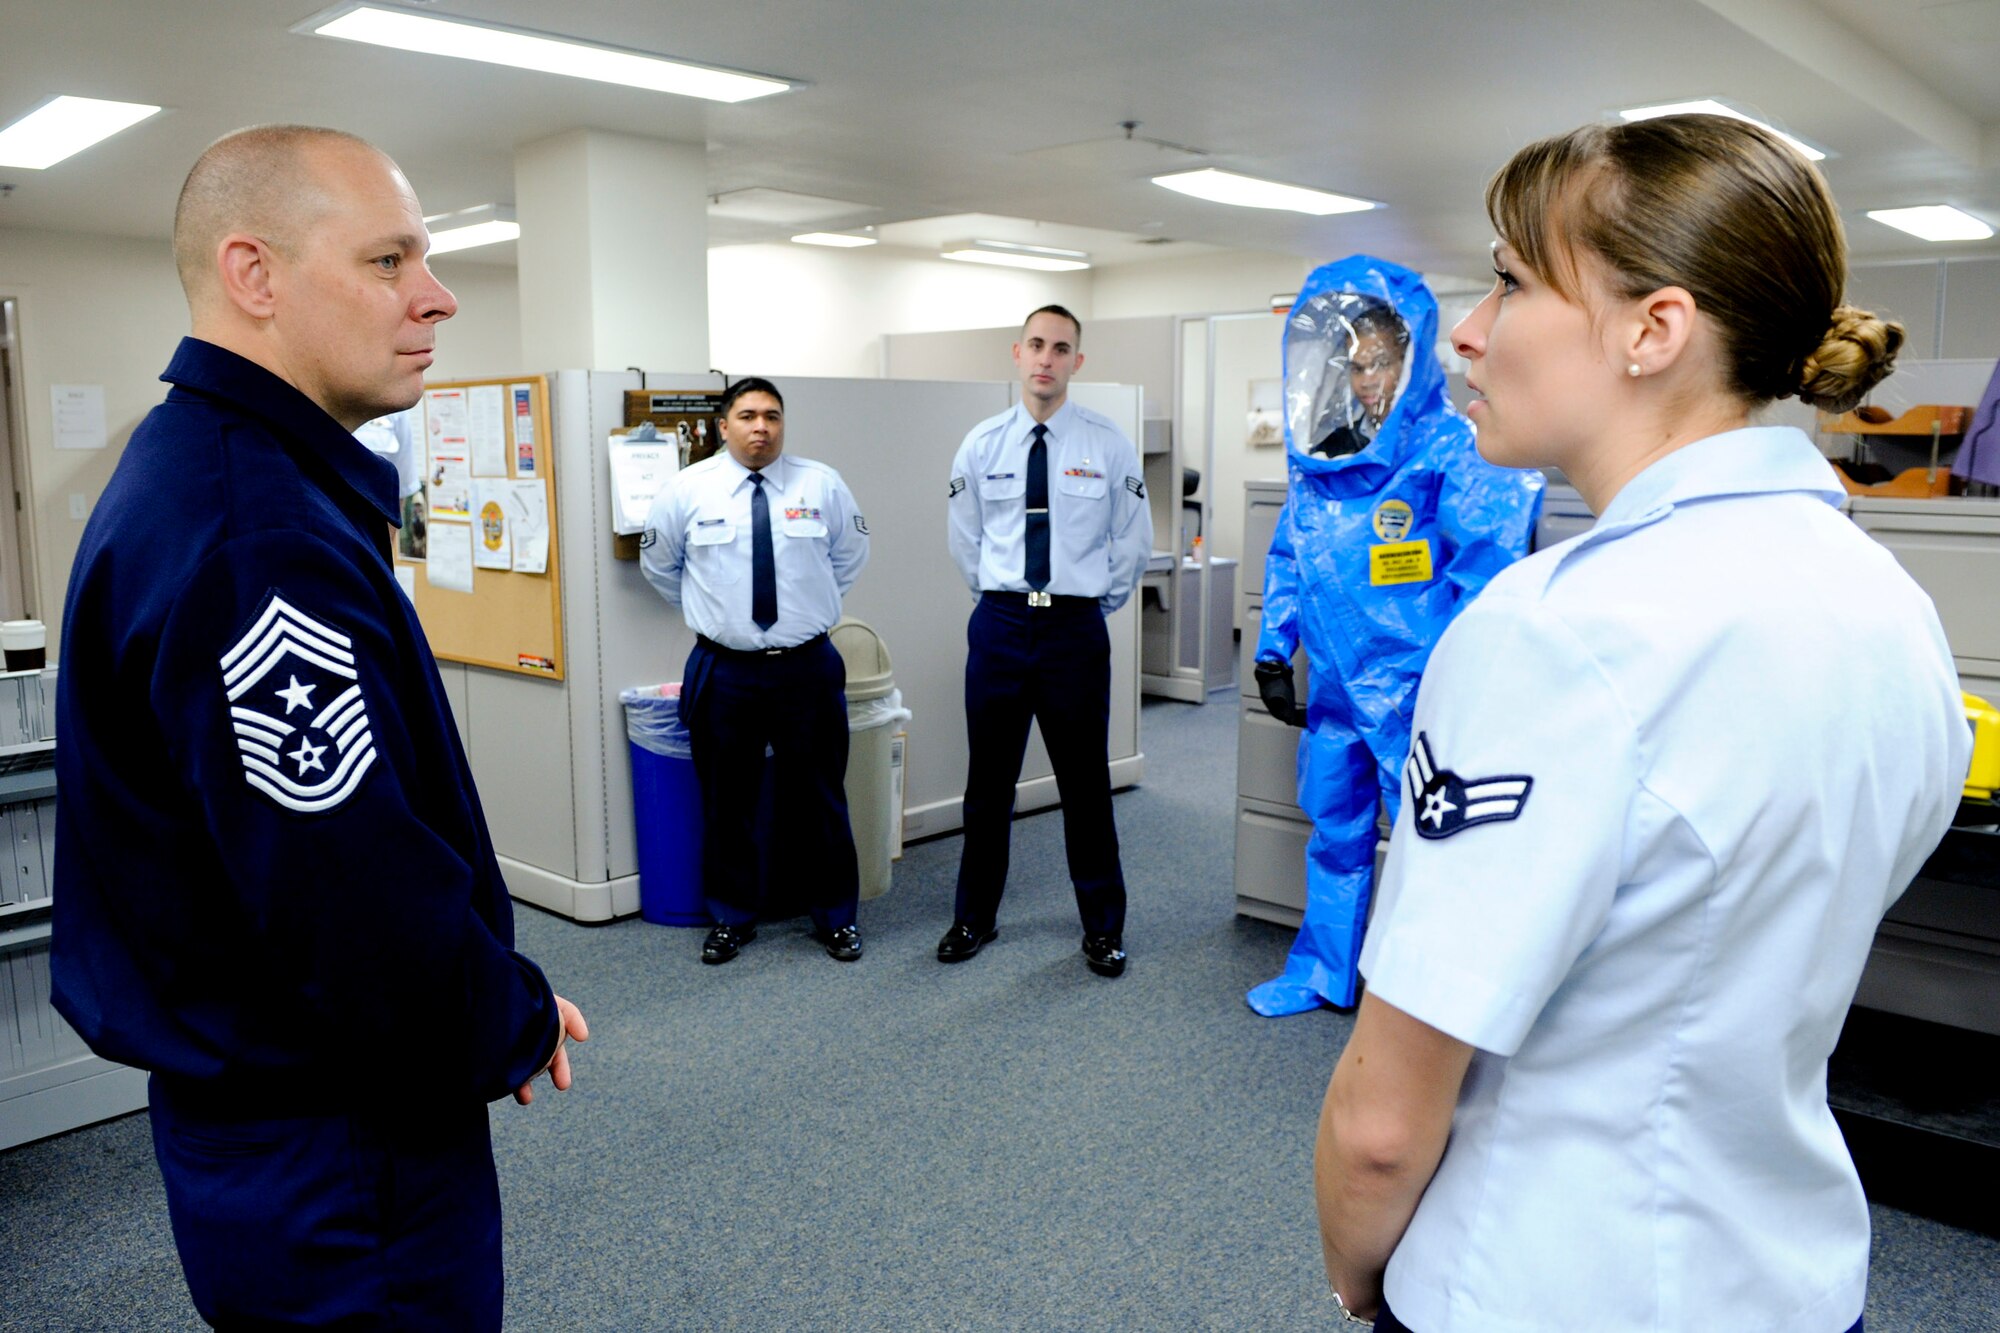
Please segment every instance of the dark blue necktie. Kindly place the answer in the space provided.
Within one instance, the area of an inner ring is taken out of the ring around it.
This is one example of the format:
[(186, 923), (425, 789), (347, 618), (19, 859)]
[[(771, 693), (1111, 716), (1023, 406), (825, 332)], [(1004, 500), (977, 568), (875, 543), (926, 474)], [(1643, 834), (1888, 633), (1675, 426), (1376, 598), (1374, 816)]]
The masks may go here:
[(772, 534), (767, 498), (762, 473), (753, 471), (749, 474), (754, 487), (751, 500), (752, 569), (752, 619), (761, 630), (769, 630), (778, 620), (776, 575)]
[(1028, 455), (1026, 480), (1025, 580), (1032, 590), (1043, 591), (1050, 581), (1050, 547), (1047, 426), (1038, 423), (1033, 429), (1033, 442)]

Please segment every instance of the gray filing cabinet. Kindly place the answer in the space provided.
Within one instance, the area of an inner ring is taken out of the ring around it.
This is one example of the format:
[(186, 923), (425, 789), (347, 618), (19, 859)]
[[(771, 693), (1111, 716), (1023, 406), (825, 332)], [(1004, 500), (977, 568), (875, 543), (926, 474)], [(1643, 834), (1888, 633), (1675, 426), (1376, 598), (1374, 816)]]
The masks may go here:
[[(1296, 799), (1296, 763), (1301, 730), (1270, 717), (1258, 696), (1253, 667), (1260, 629), (1265, 560), (1287, 492), (1284, 481), (1247, 481), (1240, 587), (1242, 639), (1238, 673), (1239, 741), (1235, 839), (1236, 910), (1240, 914), (1296, 928), (1301, 923), (1305, 901), (1305, 848), (1312, 826)], [(1294, 685), (1301, 704), (1307, 697), (1307, 671), (1303, 652), (1294, 658)]]
[[(1254, 677), (1254, 659), (1260, 629), (1265, 560), (1285, 498), (1287, 483), (1280, 481), (1246, 481), (1243, 560), (1241, 565), (1242, 631), (1239, 666), (1240, 700), (1235, 879), (1237, 913), (1294, 927), (1302, 922), (1305, 899), (1305, 850), (1312, 824), (1297, 802), (1297, 755), (1301, 730), (1273, 719), (1261, 704)], [(1538, 550), (1587, 530), (1595, 519), (1574, 488), (1550, 478), (1535, 539)], [(1293, 662), (1295, 691), (1302, 704), (1307, 697), (1307, 664), (1302, 651)], [(1387, 847), (1385, 827), (1376, 858), (1378, 872)]]
[(56, 783), (53, 769), (55, 669), (0, 674), (0, 842), (0, 997), (0, 1150), (140, 1108), (146, 1104), (145, 1074), (95, 1057), (50, 1004), (49, 948)]
[[(2000, 1035), (2000, 890), (1969, 875), (1932, 878), (1920, 875), (1888, 912), (1879, 929), (1854, 1002), (1861, 1006)], [(1933, 600), (1952, 652), (1963, 690), (2000, 703), (2000, 500), (1955, 498), (1902, 500), (1862, 496), (1849, 501), (1852, 520), (1890, 550)], [(1983, 846), (1955, 861), (1982, 863), (1991, 853)], [(1952, 850), (1954, 833), (1940, 855)]]

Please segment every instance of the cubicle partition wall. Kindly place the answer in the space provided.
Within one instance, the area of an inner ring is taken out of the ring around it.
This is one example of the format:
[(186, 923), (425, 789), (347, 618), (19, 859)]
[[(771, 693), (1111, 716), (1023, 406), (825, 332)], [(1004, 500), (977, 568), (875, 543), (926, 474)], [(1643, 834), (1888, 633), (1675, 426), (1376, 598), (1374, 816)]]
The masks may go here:
[[(678, 679), (694, 636), (644, 580), (638, 563), (613, 558), (607, 436), (624, 428), (624, 396), (629, 390), (681, 391), (718, 388), (716, 378), (566, 370), (550, 376), (560, 557), (564, 574), (564, 681), (551, 681), (451, 664), (442, 665), (509, 888), (515, 897), (578, 920), (603, 921), (638, 909), (636, 833), (620, 689)], [(958, 829), (966, 759), (963, 707), (964, 625), (973, 601), (948, 553), (945, 536), (948, 473), (956, 447), (970, 426), (1010, 405), (1013, 385), (982, 383), (785, 378), (788, 450), (836, 466), (853, 490), (871, 527), (871, 559), (845, 610), (879, 630), (893, 658), (897, 683), (911, 711), (904, 778), (905, 837), (918, 838)], [(1131, 786), (1143, 775), (1138, 733), (1138, 630), (1136, 612), (1126, 608), (1110, 620), (1113, 655), (1111, 757), (1114, 786)], [(1141, 392), (1129, 386), (1078, 386), (1077, 398), (1138, 434)], [(1023, 771), (1018, 808), (1037, 810), (1058, 801), (1046, 754), (1037, 735)]]

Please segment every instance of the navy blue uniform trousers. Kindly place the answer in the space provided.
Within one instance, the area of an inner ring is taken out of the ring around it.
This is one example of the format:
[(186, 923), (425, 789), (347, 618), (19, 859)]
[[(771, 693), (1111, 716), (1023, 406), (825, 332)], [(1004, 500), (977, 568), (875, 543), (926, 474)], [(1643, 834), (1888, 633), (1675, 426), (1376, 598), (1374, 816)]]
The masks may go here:
[[(1388, 1305), (1384, 1301), (1374, 1322), (1375, 1333), (1414, 1333), (1410, 1329), (1394, 1316)], [(1864, 1333), (1864, 1320), (1859, 1317), (1846, 1333)], [(1718, 1311), (1718, 1322), (1727, 1322), (1727, 1311)]]
[(150, 1085), (151, 1124), (173, 1231), (192, 1298), (202, 1318), (218, 1329), (499, 1330), (502, 1322), (503, 1286), (500, 1201), (484, 1104), (432, 1109), (399, 1105), (362, 1113), (270, 1117), (244, 1113), (208, 1098), (189, 1099), (156, 1075)]
[(823, 635), (794, 650), (774, 655), (726, 650), (698, 642), (686, 666), (679, 714), (689, 732), (704, 818), (703, 878), (705, 903), (714, 922), (740, 926), (757, 920), (761, 903), (755, 821), (767, 745), (775, 771), (781, 854), (771, 860), (805, 879), (805, 897), (816, 928), (831, 932), (855, 923), (858, 898), (858, 869), (844, 786), (849, 748), (844, 661)]
[(984, 592), (969, 621), (965, 696), (970, 756), (963, 807), (964, 841), (955, 902), (955, 921), (984, 931), (994, 924), (1007, 877), (1011, 820), (1031, 722), (1038, 722), (1052, 765), (1062, 807), (1068, 867), (1085, 933), (1120, 934), (1123, 928), (1127, 899), (1112, 808), (1108, 760), (1110, 646), (1102, 612), (1093, 599), (1057, 597), (1049, 608), (1028, 607), (1024, 593)]

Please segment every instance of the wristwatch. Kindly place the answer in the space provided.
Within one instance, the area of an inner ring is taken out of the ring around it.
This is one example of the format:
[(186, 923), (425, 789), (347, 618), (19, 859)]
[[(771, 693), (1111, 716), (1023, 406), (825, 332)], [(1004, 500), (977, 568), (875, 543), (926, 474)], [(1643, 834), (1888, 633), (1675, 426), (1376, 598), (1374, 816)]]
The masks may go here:
[(1338, 1292), (1334, 1292), (1333, 1297), (1335, 1312), (1339, 1316), (1338, 1323), (1341, 1328), (1359, 1328), (1374, 1329), (1374, 1321), (1361, 1318), (1349, 1309)]

